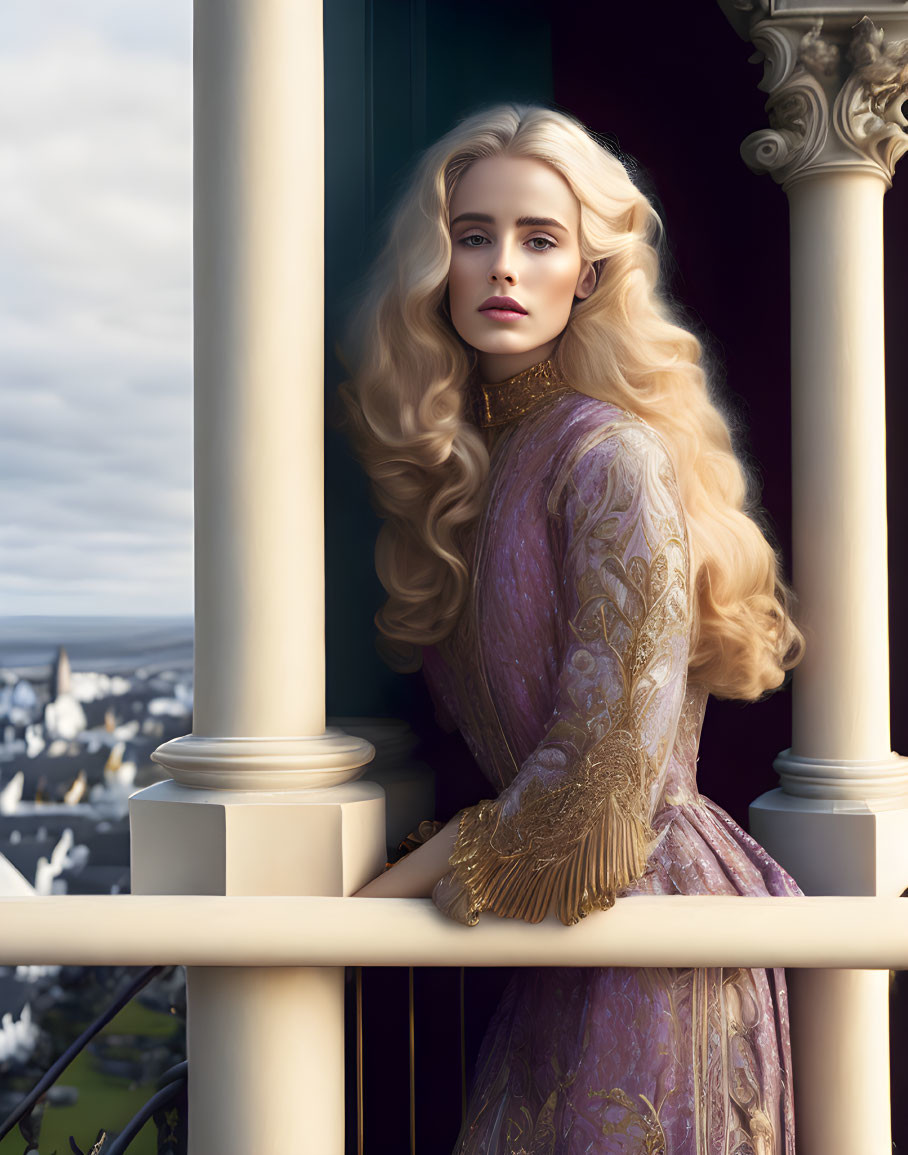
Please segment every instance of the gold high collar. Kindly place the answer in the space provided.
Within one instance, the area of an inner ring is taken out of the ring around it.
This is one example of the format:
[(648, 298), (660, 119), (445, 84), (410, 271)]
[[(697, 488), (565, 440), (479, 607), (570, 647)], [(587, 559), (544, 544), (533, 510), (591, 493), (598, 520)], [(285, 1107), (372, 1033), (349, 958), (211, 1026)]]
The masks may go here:
[(562, 375), (549, 359), (527, 369), (502, 382), (489, 384), (474, 381), (473, 388), (474, 411), (479, 428), (488, 429), (502, 426), (526, 416), (551, 399), (571, 390)]

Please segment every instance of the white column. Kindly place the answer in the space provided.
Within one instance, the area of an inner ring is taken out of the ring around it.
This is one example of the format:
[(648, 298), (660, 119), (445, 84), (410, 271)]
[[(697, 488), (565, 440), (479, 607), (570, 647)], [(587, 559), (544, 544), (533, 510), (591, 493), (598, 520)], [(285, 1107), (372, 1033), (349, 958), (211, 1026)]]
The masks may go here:
[(900, 106), (906, 96), (903, 73), (908, 57), (908, 13), (887, 15), (885, 31), (864, 16), (862, 7), (842, 4), (833, 16), (816, 0), (799, 1), (797, 17), (785, 15), (792, 5), (782, 0), (767, 18), (759, 5), (719, 0), (740, 33), (753, 41), (766, 62), (763, 81), (771, 127), (751, 134), (742, 145), (742, 156), (754, 171), (771, 173), (789, 195), (791, 230), (791, 319), (793, 450), (793, 575), (809, 649), (795, 676), (793, 742), (776, 762), (785, 792), (794, 797), (894, 802), (908, 796), (907, 762), (891, 752), (889, 725), (888, 589), (887, 581), (882, 201), (898, 159), (908, 148)]
[(194, 732), (203, 735), (272, 736), (322, 733), (324, 724), (323, 434), (323, 112), (320, 8), (304, 0), (196, 0), (194, 34), (195, 511), (197, 520), (195, 606), (196, 676)]
[(803, 623), (809, 644), (794, 687), (793, 754), (839, 763), (890, 762), (885, 391), (883, 324), (883, 195), (887, 186), (879, 169), (816, 172), (790, 186), (791, 274), (794, 584), (804, 608)]
[(369, 743), (325, 729), (324, 683), (323, 334), (323, 85), (321, 3), (311, 0), (196, 0), (194, 25), (195, 589), (195, 673), (193, 735), (163, 745), (154, 756), (177, 780), (192, 785), (289, 789), (349, 780), (372, 755)]
[(888, 1043), (888, 971), (823, 970), (796, 970), (788, 972), (791, 1009), (797, 1152), (803, 1155), (891, 1155), (892, 1147), (889, 1095), (890, 1077)]
[[(899, 894), (908, 884), (908, 774), (905, 761), (890, 748), (889, 691), (882, 202), (897, 160), (908, 147), (900, 106), (907, 96), (903, 68), (908, 59), (908, 13), (886, 13), (884, 31), (866, 18), (862, 7), (807, 0), (779, 0), (769, 9), (757, 0), (718, 0), (730, 21), (762, 54), (770, 128), (754, 133), (742, 145), (742, 156), (755, 172), (770, 172), (790, 197), (794, 578), (808, 650), (793, 679), (793, 741), (776, 761), (782, 785), (751, 805), (751, 832), (810, 894)], [(800, 1155), (889, 1155), (891, 1146), (888, 1045), (888, 973), (805, 970), (791, 976), (797, 1143)]]
[[(195, 502), (196, 528), (195, 690), (193, 734), (168, 742), (152, 755), (173, 776), (130, 799), (133, 892), (149, 894), (350, 894), (380, 870), (384, 857), (384, 798), (379, 786), (355, 781), (374, 752), (368, 741), (324, 726), (323, 399), (323, 101), (321, 0), (195, 0), (194, 37)], [(343, 985), (341, 968), (201, 968), (188, 971), (189, 1155), (343, 1155)]]
[(215, 1152), (280, 1152), (298, 1155), (342, 1154), (344, 1150), (344, 1056), (343, 1005), (344, 968), (275, 968), (193, 967), (187, 969), (189, 1078), (189, 1152), (210, 1155)]

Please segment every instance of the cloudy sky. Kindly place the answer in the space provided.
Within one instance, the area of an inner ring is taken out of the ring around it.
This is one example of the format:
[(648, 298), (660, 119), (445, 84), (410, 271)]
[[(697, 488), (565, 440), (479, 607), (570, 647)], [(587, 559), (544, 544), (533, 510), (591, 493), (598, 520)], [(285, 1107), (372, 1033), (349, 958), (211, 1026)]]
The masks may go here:
[(191, 613), (191, 0), (3, 0), (0, 4), (0, 594), (0, 614), (160, 614)]

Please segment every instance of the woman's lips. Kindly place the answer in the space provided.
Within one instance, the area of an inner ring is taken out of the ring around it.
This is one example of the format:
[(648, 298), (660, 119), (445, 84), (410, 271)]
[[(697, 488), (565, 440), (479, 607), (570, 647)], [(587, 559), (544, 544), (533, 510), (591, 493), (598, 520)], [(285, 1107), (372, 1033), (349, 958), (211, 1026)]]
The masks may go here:
[(508, 308), (491, 307), (493, 308), (484, 308), (479, 310), (484, 316), (497, 321), (514, 321), (521, 318), (527, 314)]
[(480, 312), (491, 319), (498, 321), (513, 321), (526, 314), (526, 310), (513, 298), (506, 296), (490, 296), (479, 309)]

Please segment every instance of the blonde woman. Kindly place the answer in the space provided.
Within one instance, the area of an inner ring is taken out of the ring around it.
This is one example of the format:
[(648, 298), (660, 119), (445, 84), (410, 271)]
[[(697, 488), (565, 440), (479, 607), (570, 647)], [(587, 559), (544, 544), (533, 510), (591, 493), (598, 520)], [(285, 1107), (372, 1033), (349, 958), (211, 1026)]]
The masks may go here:
[[(775, 554), (748, 511), (746, 481), (721, 414), (710, 399), (696, 338), (676, 323), (658, 285), (659, 217), (620, 162), (571, 117), (544, 108), (507, 105), (473, 115), (428, 149), (398, 207), (351, 333), (352, 377), (345, 392), (354, 438), (385, 520), (376, 548), (377, 570), (389, 597), (376, 619), (388, 660), (402, 670), (422, 665), (443, 724), (459, 728), (490, 784), (489, 797), (463, 811), (427, 843), (359, 892), (371, 896), (431, 895), (442, 912), (471, 926), (485, 915), (573, 923), (627, 893), (797, 895), (795, 883), (724, 812), (696, 791), (697, 747), (707, 694), (752, 700), (779, 686), (804, 645), (789, 615)], [(783, 971), (524, 968), (516, 971), (487, 1032), (457, 1152), (472, 1155), (656, 1155), (792, 1155), (794, 1147), (789, 1043)]]

